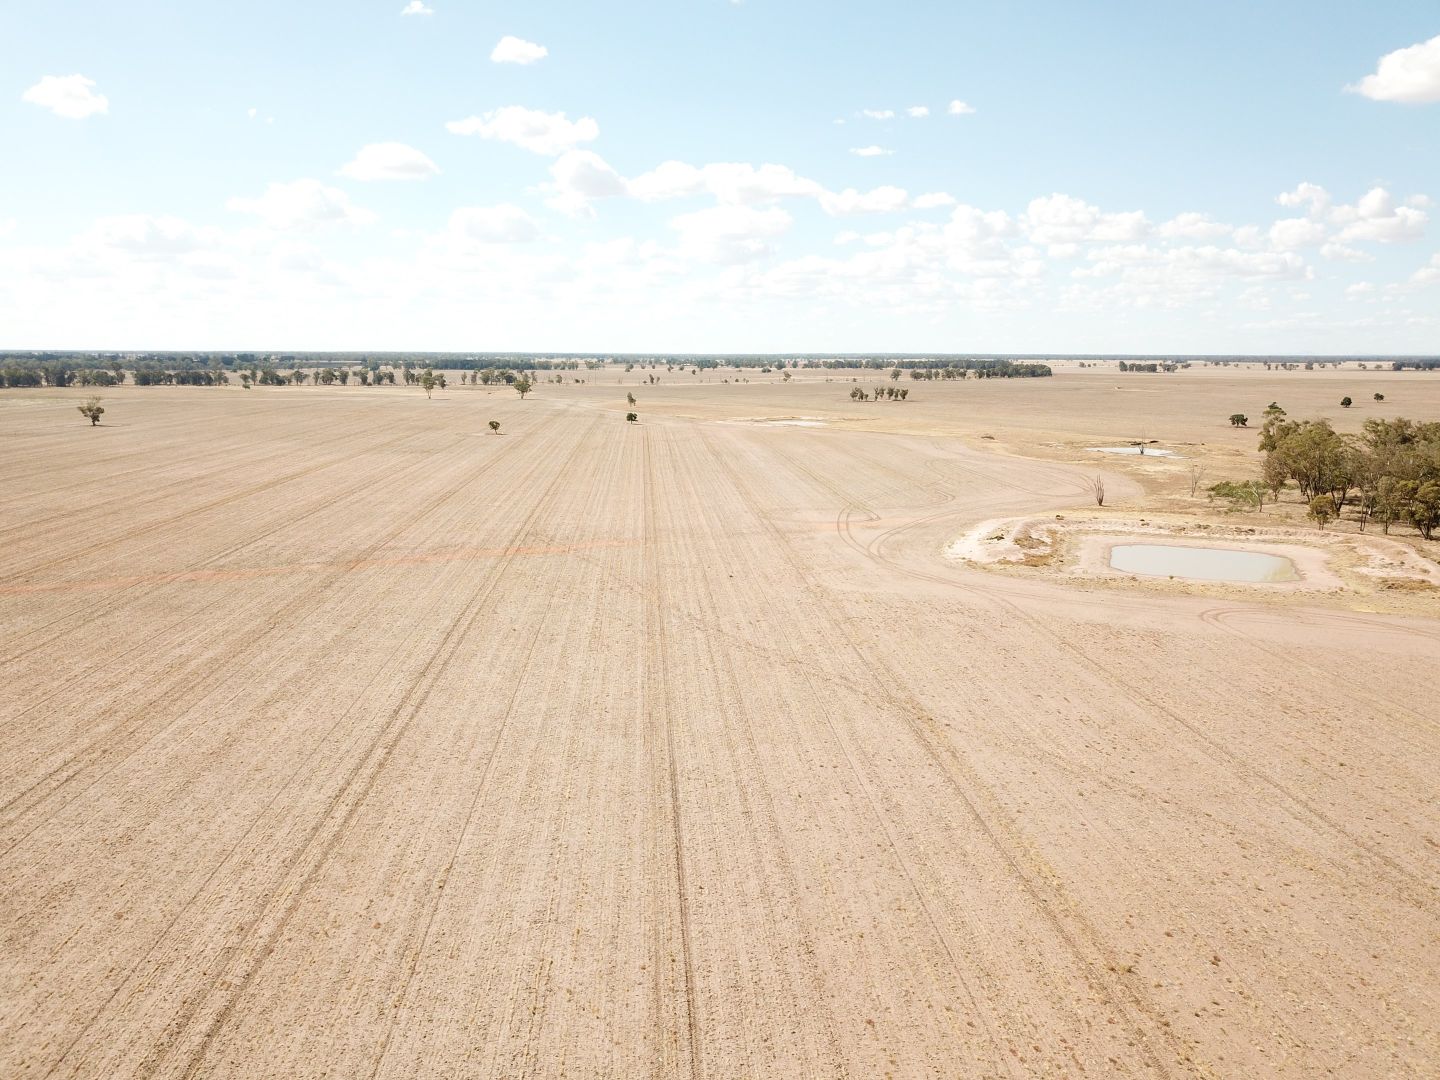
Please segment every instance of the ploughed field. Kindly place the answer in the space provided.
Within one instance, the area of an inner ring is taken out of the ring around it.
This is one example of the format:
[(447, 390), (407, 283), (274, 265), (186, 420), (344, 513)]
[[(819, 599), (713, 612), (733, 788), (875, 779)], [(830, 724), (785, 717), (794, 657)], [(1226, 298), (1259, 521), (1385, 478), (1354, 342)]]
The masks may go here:
[[(326, 388), (107, 390), (104, 426), (93, 430), (74, 411), (81, 392), (9, 392), (0, 399), (0, 665), (0, 1075), (11, 1077), (855, 1076), (1433, 1076), (1440, 1068), (1440, 718), (1435, 709), (1440, 622), (1309, 607), (1069, 589), (1049, 580), (986, 574), (943, 559), (944, 545), (978, 520), (1085, 505), (1088, 471), (991, 452), (949, 435), (744, 423), (684, 414), (689, 400), (749, 391), (712, 383), (643, 389), (640, 425), (624, 423), (623, 387), (540, 387), (523, 403), (511, 391)], [(920, 417), (974, 388), (923, 383)], [(822, 384), (762, 390), (799, 403), (846, 391)], [(1064, 389), (987, 383), (984, 400)]]

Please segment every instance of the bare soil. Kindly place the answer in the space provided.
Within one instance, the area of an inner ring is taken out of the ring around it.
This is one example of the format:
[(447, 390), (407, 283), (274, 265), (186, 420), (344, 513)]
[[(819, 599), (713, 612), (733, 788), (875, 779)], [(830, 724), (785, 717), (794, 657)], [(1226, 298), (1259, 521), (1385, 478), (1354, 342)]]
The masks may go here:
[[(1120, 513), (1236, 522), (1185, 491), (1185, 461), (1093, 460), (1084, 447), (1150, 437), (1234, 480), (1255, 473), (1254, 436), (1224, 422), (1278, 398), (1294, 417), (1331, 411), (1343, 430), (1374, 414), (1440, 419), (1440, 375), (1204, 369), (1158, 376), (1063, 368), (1053, 380), (913, 383), (907, 403), (855, 403), (835, 373), (724, 383), (722, 374), (577, 372), (587, 383), (511, 390), (338, 388), (110, 389), (98, 429), (75, 413), (80, 390), (0, 393), (0, 855), (0, 1077), (1434, 1076), (1440, 1069), (1440, 729), (1435, 708), (1440, 612), (1434, 591), (1399, 591), (1403, 614), (1354, 589), (1258, 596), (1087, 585), (1041, 567), (996, 571), (945, 556), (979, 522), (1085, 511), (1097, 469)], [(639, 397), (640, 424), (624, 423), (627, 389)]]

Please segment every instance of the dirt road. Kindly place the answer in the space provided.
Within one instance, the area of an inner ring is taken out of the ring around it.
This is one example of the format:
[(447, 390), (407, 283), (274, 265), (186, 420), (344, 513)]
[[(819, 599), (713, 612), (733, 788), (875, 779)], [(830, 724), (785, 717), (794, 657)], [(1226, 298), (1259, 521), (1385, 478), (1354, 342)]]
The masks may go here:
[(64, 395), (7, 398), (0, 428), (8, 475), (0, 519), (0, 1075), (11, 1077), (1433, 1076), (1440, 1071), (1440, 718), (1434, 709), (1440, 621), (1074, 589), (969, 571), (942, 557), (945, 544), (980, 519), (1082, 506), (1086, 475), (1068, 466), (992, 454), (953, 438), (649, 416), (636, 426), (596, 396), (297, 390), (113, 391), (105, 427), (86, 428)]

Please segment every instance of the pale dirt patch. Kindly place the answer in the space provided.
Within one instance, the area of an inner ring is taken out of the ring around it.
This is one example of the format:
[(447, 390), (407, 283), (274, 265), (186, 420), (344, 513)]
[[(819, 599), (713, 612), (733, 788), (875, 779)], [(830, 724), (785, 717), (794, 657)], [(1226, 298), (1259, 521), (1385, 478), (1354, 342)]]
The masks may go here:
[[(1132, 520), (1119, 515), (1069, 515), (988, 520), (974, 527), (946, 547), (946, 556), (981, 567), (1023, 566), (1072, 580), (1122, 580), (1139, 588), (1216, 592), (1311, 593), (1368, 595), (1380, 589), (1401, 593), (1423, 593), (1440, 587), (1440, 566), (1416, 552), (1412, 545), (1382, 535), (1216, 524), (1161, 516)], [(1128, 573), (1109, 566), (1111, 549), (1118, 544), (1159, 541), (1172, 546), (1214, 547), (1263, 552), (1292, 560), (1299, 580), (1283, 582), (1205, 581)]]

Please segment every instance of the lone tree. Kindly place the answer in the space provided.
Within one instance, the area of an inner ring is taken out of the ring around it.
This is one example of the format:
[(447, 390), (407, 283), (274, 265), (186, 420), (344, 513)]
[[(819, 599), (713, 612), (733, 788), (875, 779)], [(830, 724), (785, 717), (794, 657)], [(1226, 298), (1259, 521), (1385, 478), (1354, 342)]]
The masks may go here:
[(1385, 395), (1379, 392), (1375, 392), (1373, 396), (1373, 400), (1377, 402), (1383, 402), (1385, 399)]
[(500, 422), (496, 420), (491, 420), (487, 423), (490, 429), (496, 435), (500, 434)]
[(638, 421), (638, 414), (634, 411), (626, 413), (626, 421), (633, 423)]
[(1230, 415), (1229, 420), (1232, 426), (1241, 427), (1246, 427), (1248, 424), (1248, 417), (1244, 414), (1236, 413)]
[(526, 375), (521, 375), (514, 380), (512, 385), (523, 400), (528, 392), (532, 390), (533, 384), (530, 378)]
[(91, 422), (92, 426), (97, 426), (101, 415), (105, 412), (105, 408), (100, 404), (101, 399), (97, 396), (87, 399), (76, 408)]
[(433, 392), (438, 383), (436, 375), (432, 370), (427, 368), (420, 377), (420, 383), (428, 399), (432, 398)]
[(1353, 402), (1349, 395), (1342, 398), (1340, 403), (1342, 408), (1350, 408)]
[(632, 393), (627, 393), (627, 404), (633, 407), (636, 405), (636, 399)]

